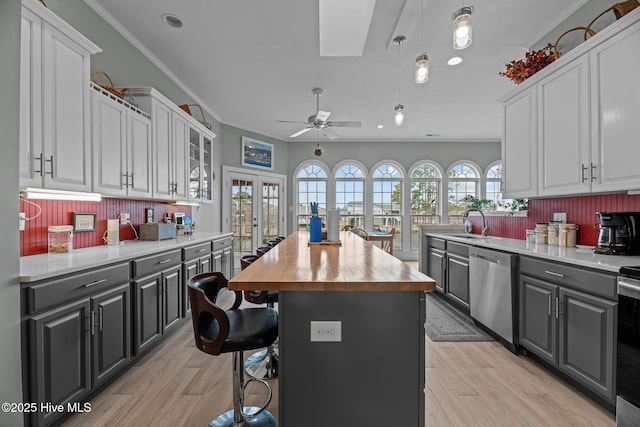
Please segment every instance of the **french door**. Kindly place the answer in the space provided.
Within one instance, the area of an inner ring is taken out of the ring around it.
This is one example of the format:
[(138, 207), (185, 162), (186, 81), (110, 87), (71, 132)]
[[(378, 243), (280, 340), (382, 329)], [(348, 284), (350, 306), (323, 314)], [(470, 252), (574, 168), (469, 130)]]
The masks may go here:
[[(234, 254), (237, 259), (248, 254), (254, 254), (257, 247), (264, 246), (270, 239), (286, 234), (285, 213), (286, 200), (285, 195), (286, 176), (268, 173), (255, 173), (255, 171), (228, 167), (223, 167), (223, 231), (233, 233)], [(240, 262), (233, 264), (240, 266)]]

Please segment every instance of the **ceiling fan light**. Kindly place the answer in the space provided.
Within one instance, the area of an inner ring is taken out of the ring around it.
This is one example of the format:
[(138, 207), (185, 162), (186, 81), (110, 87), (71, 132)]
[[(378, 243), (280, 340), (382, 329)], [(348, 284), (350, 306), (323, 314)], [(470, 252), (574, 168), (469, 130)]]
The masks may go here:
[(394, 107), (395, 114), (394, 119), (394, 124), (397, 126), (402, 126), (404, 121), (403, 106), (402, 104), (399, 104)]
[(429, 66), (428, 57), (426, 53), (424, 53), (416, 58), (415, 79), (415, 84), (423, 84), (428, 81), (429, 73)]
[(469, 6), (465, 7), (462, 7), (452, 14), (453, 23), (453, 49), (460, 50), (469, 47), (472, 42), (472, 15), (474, 8), (473, 6)]

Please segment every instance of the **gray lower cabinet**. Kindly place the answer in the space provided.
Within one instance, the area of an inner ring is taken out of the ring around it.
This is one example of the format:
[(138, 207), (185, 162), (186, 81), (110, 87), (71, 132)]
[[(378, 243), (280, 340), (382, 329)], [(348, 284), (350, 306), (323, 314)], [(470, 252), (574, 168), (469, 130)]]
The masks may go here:
[(445, 258), (446, 242), (445, 240), (433, 237), (427, 237), (426, 264), (426, 271), (425, 273), (435, 281), (437, 290), (443, 293), (445, 292)]
[(159, 341), (163, 335), (179, 324), (183, 310), (182, 304), (183, 298), (182, 263), (168, 268), (154, 275), (135, 279), (134, 284), (136, 299), (136, 320), (135, 334), (136, 338), (135, 353), (139, 354)]
[(30, 424), (38, 426), (48, 425), (66, 413), (69, 404), (77, 404), (94, 389), (127, 365), (131, 358), (130, 321), (131, 311), (130, 298), (129, 267), (128, 262), (66, 277), (49, 280), (24, 286), (22, 290), (27, 315), (23, 330), (29, 362), (25, 375), (29, 380), (29, 387), (25, 401), (34, 402), (40, 405), (48, 402), (54, 405), (63, 405), (64, 411), (37, 411), (31, 414)]
[(112, 290), (91, 298), (91, 308), (94, 318), (94, 323), (91, 329), (92, 335), (93, 349), (92, 370), (93, 374), (92, 383), (94, 387), (101, 384), (129, 363), (131, 354), (131, 311), (130, 284), (128, 283)]
[(213, 242), (208, 242), (206, 243), (200, 244), (188, 247), (183, 249), (184, 268), (183, 269), (184, 280), (183, 295), (183, 313), (185, 317), (190, 314), (190, 304), (187, 289), (187, 283), (191, 278), (197, 274), (214, 271), (213, 269), (212, 248)]
[[(32, 402), (50, 402), (54, 405), (62, 404), (66, 408), (67, 403), (81, 401), (89, 392), (91, 388), (91, 333), (88, 323), (90, 316), (90, 301), (87, 299), (56, 309), (34, 317), (29, 322), (29, 333), (31, 341), (31, 382)], [(36, 425), (45, 425), (60, 417), (62, 413), (37, 410), (33, 415)]]
[(468, 312), (469, 308), (469, 246), (464, 244), (458, 243), (435, 237), (427, 236), (426, 255), (426, 269), (425, 273), (436, 281), (436, 290), (443, 294), (450, 300)]
[(234, 269), (232, 243), (232, 237), (222, 239), (213, 241), (213, 271), (218, 271), (223, 273), (226, 278), (230, 279), (233, 275)]
[(520, 306), (520, 344), (525, 348), (612, 404), (615, 398), (615, 326), (617, 307), (614, 295), (615, 291), (615, 280), (614, 276), (562, 264), (558, 264), (521, 257), (521, 274), (519, 282)]
[(469, 246), (450, 241), (447, 242), (446, 265), (446, 290), (445, 294), (451, 299), (468, 309), (469, 307)]

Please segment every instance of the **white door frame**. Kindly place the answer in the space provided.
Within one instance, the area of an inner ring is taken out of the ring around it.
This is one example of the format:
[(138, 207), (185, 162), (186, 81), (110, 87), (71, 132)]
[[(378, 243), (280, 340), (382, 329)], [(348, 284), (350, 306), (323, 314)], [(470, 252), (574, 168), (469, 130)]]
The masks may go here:
[[(256, 194), (254, 194), (255, 200), (262, 200), (262, 187), (263, 183), (273, 180), (282, 181), (280, 198), (279, 221), (279, 225), (282, 235), (287, 232), (286, 211), (287, 203), (286, 196), (287, 176), (270, 172), (259, 171), (254, 169), (226, 166), (222, 165), (222, 231), (225, 232), (231, 232), (231, 210), (232, 202), (231, 197), (232, 179), (237, 178), (251, 180), (256, 184)], [(254, 212), (256, 216), (258, 230), (262, 230), (262, 217), (261, 212)]]

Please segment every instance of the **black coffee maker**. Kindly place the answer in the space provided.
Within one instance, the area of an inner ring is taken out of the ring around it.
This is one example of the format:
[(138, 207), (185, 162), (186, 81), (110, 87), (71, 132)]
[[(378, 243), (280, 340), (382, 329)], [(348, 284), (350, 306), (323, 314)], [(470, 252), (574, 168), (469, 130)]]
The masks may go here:
[(612, 255), (635, 255), (640, 254), (640, 212), (596, 212), (600, 222), (597, 225), (599, 229), (598, 244), (594, 251), (594, 253)]

